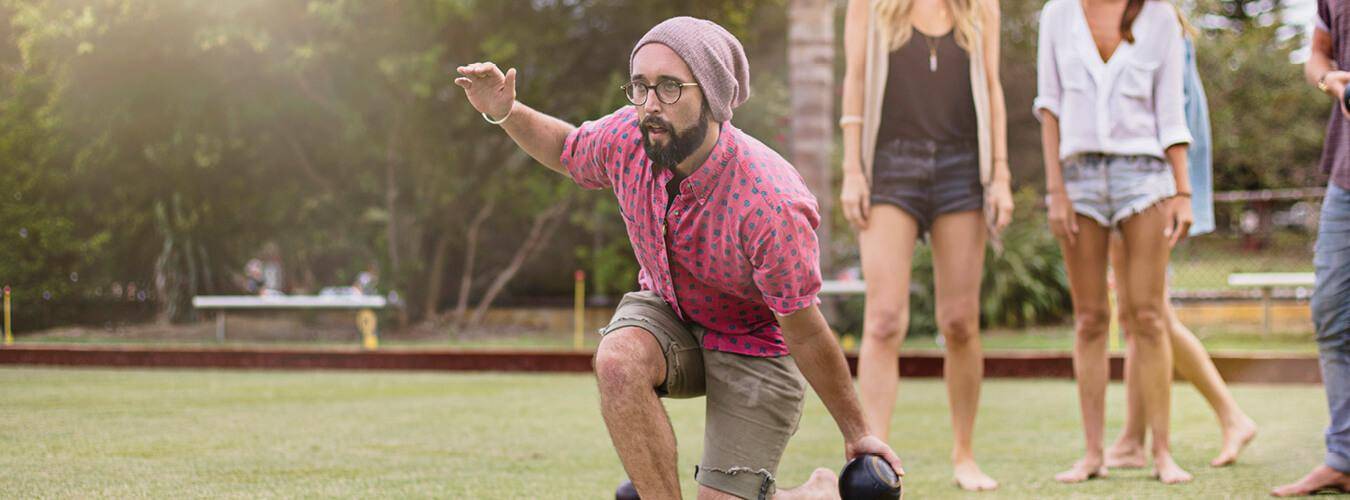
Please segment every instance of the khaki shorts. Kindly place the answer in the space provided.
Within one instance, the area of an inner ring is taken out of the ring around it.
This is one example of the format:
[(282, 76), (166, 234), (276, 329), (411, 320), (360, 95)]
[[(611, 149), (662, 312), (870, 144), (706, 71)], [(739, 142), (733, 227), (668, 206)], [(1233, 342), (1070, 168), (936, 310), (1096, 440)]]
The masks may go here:
[(769, 498), (774, 494), (776, 469), (790, 437), (796, 432), (803, 407), (805, 382), (791, 357), (755, 357), (701, 349), (701, 340), (704, 330), (698, 326), (680, 321), (670, 306), (652, 291), (627, 293), (621, 301), (610, 324), (600, 331), (602, 335), (625, 328), (634, 327), (651, 333), (659, 343), (665, 356), (667, 369), (666, 380), (657, 390), (662, 397), (683, 398), (706, 396), (706, 416), (703, 457), (695, 470), (695, 479), (699, 484), (747, 499)]

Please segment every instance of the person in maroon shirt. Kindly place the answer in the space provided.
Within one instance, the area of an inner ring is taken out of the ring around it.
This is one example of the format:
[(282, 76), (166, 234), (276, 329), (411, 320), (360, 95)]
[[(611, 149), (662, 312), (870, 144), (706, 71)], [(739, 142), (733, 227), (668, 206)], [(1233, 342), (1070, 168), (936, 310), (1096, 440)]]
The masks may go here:
[(1310, 304), (1330, 419), (1324, 435), (1326, 451), (1324, 461), (1296, 482), (1277, 487), (1271, 491), (1273, 496), (1304, 496), (1323, 491), (1350, 492), (1350, 109), (1347, 105), (1347, 88), (1350, 84), (1350, 23), (1350, 4), (1343, 0), (1318, 0), (1309, 60), (1305, 64), (1305, 78), (1332, 99), (1322, 157), (1323, 170), (1330, 176), (1323, 201), (1314, 251), (1315, 287)]
[(748, 65), (740, 42), (722, 27), (704, 20), (679, 16), (657, 25), (640, 40), (630, 56), (630, 81), (621, 88), (633, 104), (578, 128), (515, 101), (516, 70), (502, 71), (491, 62), (461, 66), (455, 83), (464, 88), (470, 104), (490, 122), (501, 126), (531, 157), (587, 188), (614, 191), (639, 265), (639, 291), (624, 296), (594, 356), (603, 417), (623, 466), (642, 498), (680, 498), (674, 433), (659, 397), (707, 397), (704, 454), (695, 472), (700, 498), (818, 498), (836, 495), (837, 479), (829, 469), (817, 469), (806, 483), (794, 489), (777, 489), (775, 475), (779, 460), (800, 419), (806, 379), (820, 397), (844, 436), (844, 455), (879, 454), (901, 475), (900, 458), (866, 427), (843, 354), (818, 308), (820, 275), (815, 227), (820, 223), (815, 200), (794, 168), (774, 151), (730, 124), (732, 110), (749, 97)]

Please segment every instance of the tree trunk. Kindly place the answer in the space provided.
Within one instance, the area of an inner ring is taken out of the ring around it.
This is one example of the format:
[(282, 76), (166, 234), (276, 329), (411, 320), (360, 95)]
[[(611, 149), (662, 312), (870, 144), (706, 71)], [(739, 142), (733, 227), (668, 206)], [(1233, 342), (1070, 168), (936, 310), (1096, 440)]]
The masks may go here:
[(559, 218), (566, 214), (571, 199), (565, 198), (552, 207), (537, 214), (534, 218), (529, 234), (514, 255), (508, 266), (498, 274), (478, 303), (467, 325), (474, 326), (479, 326), (488, 309), (497, 296), (517, 273), (524, 263), (546, 243), (560, 224), (557, 223)]
[[(403, 270), (401, 264), (399, 248), (399, 215), (398, 208), (399, 192), (396, 173), (396, 165), (398, 161), (396, 143), (397, 133), (401, 119), (396, 115), (391, 125), (386, 147), (385, 172), (386, 233), (388, 254), (391, 265), (390, 281), (390, 287), (404, 297), (408, 297), (407, 290), (403, 285)], [(409, 321), (409, 313), (406, 300), (402, 307), (398, 308), (398, 322), (400, 328), (406, 328)]]
[(833, 266), (831, 236), (832, 207), (835, 195), (832, 183), (832, 159), (833, 120), (834, 20), (835, 2), (831, 0), (789, 0), (788, 25), (789, 88), (791, 99), (791, 118), (790, 158), (818, 200), (821, 220), (818, 232), (822, 272), (828, 273)]
[(466, 235), (466, 252), (454, 316), (457, 327), (464, 324), (466, 317), (470, 292), (472, 285), (475, 266), (477, 245), (481, 228), (492, 212), (495, 206), (496, 200), (492, 199), (482, 206), (471, 222)]
[(436, 240), (431, 268), (428, 274), (427, 290), (423, 310), (427, 317), (435, 319), (438, 311), (448, 249), (452, 240), (450, 231), (442, 231)]

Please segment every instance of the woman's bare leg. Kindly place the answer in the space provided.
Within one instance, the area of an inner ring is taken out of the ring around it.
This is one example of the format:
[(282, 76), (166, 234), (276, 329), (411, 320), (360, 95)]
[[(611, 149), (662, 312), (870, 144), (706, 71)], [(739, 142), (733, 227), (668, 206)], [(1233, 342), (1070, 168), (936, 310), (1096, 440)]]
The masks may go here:
[(1056, 480), (1068, 483), (1079, 482), (1106, 475), (1102, 444), (1104, 428), (1105, 394), (1109, 377), (1109, 364), (1107, 354), (1107, 337), (1109, 325), (1109, 309), (1107, 297), (1106, 274), (1109, 230), (1086, 217), (1076, 214), (1079, 231), (1074, 244), (1069, 244), (1065, 238), (1059, 238), (1060, 247), (1065, 261), (1073, 304), (1075, 326), (1074, 371), (1077, 382), (1085, 437), (1086, 455), (1068, 470), (1055, 475)]
[(947, 214), (937, 218), (931, 232), (936, 304), (936, 317), (939, 329), (945, 340), (944, 376), (947, 388), (954, 439), (952, 457), (955, 481), (964, 490), (980, 491), (996, 489), (999, 483), (981, 471), (975, 459), (972, 442), (984, 368), (979, 332), (980, 287), (984, 261), (986, 232), (982, 213), (977, 210)]
[(909, 309), (909, 291), (913, 253), (918, 232), (917, 224), (913, 217), (892, 205), (877, 204), (870, 208), (868, 226), (859, 236), (863, 272), (866, 284), (866, 300), (862, 341), (858, 364), (860, 395), (864, 418), (870, 430), (883, 439), (889, 440), (889, 427), (898, 387), (898, 354), (908, 329)]
[(1189, 481), (1193, 477), (1177, 465), (1170, 452), (1170, 403), (1173, 368), (1171, 343), (1165, 314), (1166, 270), (1170, 249), (1164, 231), (1168, 214), (1161, 204), (1155, 206), (1129, 218), (1121, 224), (1125, 250), (1124, 255), (1129, 270), (1119, 288), (1125, 289), (1129, 302), (1122, 307), (1128, 310), (1124, 326), (1131, 338), (1128, 355), (1134, 362), (1133, 376), (1142, 396), (1144, 417), (1153, 436), (1152, 451), (1156, 476), (1162, 481), (1169, 484)]

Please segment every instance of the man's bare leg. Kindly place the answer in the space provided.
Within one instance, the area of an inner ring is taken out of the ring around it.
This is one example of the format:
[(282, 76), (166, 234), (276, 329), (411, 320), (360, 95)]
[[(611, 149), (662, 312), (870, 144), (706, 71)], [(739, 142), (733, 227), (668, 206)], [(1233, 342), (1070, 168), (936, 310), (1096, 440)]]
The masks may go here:
[(666, 362), (658, 341), (648, 332), (638, 328), (623, 328), (609, 333), (602, 339), (595, 358), (595, 367), (601, 402), (601, 412), (615, 448), (628, 475), (643, 499), (677, 499), (681, 497), (677, 468), (677, 451), (674, 433), (664, 408), (655, 390), (666, 380)]

